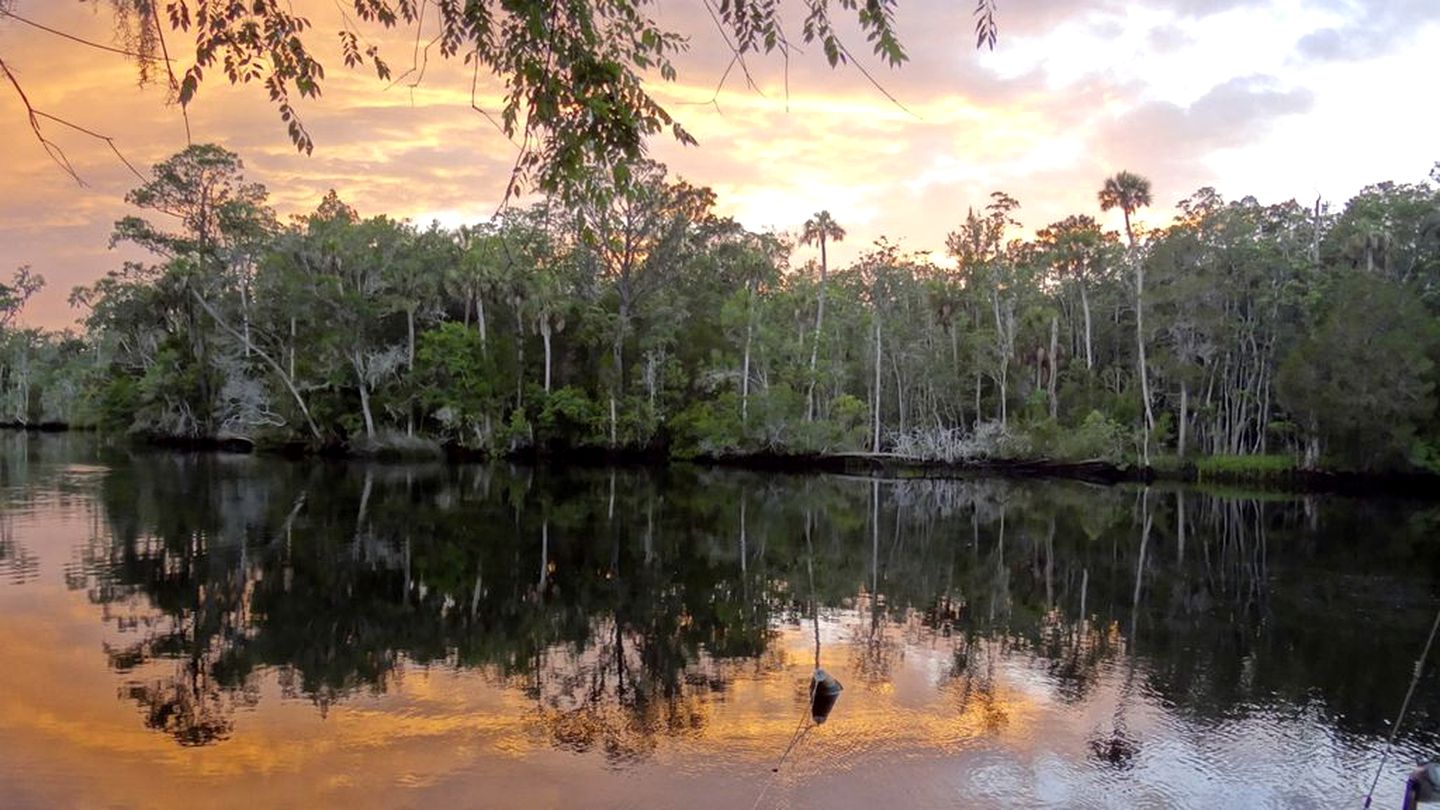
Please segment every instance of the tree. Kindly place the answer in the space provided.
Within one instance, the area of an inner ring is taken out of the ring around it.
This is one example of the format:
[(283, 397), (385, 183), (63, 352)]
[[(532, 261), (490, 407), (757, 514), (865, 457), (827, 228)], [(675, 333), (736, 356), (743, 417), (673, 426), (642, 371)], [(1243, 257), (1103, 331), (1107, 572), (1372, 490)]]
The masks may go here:
[(819, 244), (821, 259), (817, 298), (816, 321), (809, 367), (810, 378), (807, 390), (807, 420), (813, 421), (815, 414), (814, 388), (819, 346), (823, 332), (823, 322), (828, 264), (826, 246), (828, 241), (840, 242), (847, 236), (845, 230), (835, 222), (828, 210), (822, 210), (805, 222), (801, 235), (801, 242), (806, 245)]
[[(1008, 425), (1008, 375), (1010, 362), (1014, 355), (1016, 332), (1015, 312), (1019, 288), (1024, 285), (1012, 256), (1007, 256), (1005, 242), (1006, 230), (1019, 224), (1012, 215), (1019, 207), (1019, 202), (1005, 193), (996, 191), (992, 193), (983, 217), (971, 208), (961, 228), (947, 236), (947, 250), (956, 260), (961, 272), (971, 279), (977, 288), (987, 291), (995, 329), (991, 353), (992, 375), (998, 388), (997, 416), (1002, 425)], [(977, 410), (979, 379), (977, 375)]]
[[(524, 185), (569, 199), (605, 190), (597, 175), (612, 174), (617, 181), (644, 155), (646, 138), (667, 130), (683, 144), (696, 141), (650, 94), (646, 79), (676, 80), (673, 56), (688, 47), (684, 37), (659, 25), (647, 12), (653, 0), (603, 0), (596, 2), (453, 0), (431, 3), (408, 0), (351, 0), (338, 36), (346, 67), (369, 66), (383, 82), (424, 78), (422, 59), (398, 77), (360, 26), (383, 29), (414, 29), (414, 41), (428, 40), (445, 58), (461, 58), (473, 67), (470, 103), (521, 148), (508, 190), (512, 194)], [(90, 0), (111, 8), (125, 48), (138, 64), (141, 82), (164, 81), (183, 108), (194, 100), (204, 79), (222, 74), (231, 84), (262, 84), (298, 149), (309, 153), (315, 145), (295, 106), (295, 98), (319, 98), (326, 69), (313, 53), (314, 35), (310, 22), (292, 3), (270, 0), (243, 3), (226, 0)], [(794, 48), (777, 4), (723, 3), (714, 8), (718, 30), (739, 64), (752, 54), (781, 52), (787, 59)], [(877, 0), (867, 5), (840, 3), (880, 59), (894, 68), (907, 60), (894, 28), (897, 0)], [(809, 0), (799, 44), (818, 44), (831, 68), (851, 61), (854, 56), (839, 35), (829, 0)], [(482, 70), (501, 79), (504, 100), (496, 116), (475, 106), (476, 87)], [(0, 59), (0, 69), (24, 100), (36, 138), (72, 175), (63, 155), (47, 138), (13, 71)], [(982, 0), (977, 7), (977, 45), (995, 42), (995, 0)], [(193, 38), (194, 58), (169, 45), (176, 36)], [(19, 17), (3, 2), (0, 14)]]
[(1084, 353), (1087, 371), (1094, 369), (1091, 311), (1088, 290), (1104, 256), (1105, 238), (1098, 223), (1091, 217), (1084, 215), (1072, 215), (1037, 232), (1038, 245), (1062, 279), (1070, 280), (1078, 289), (1082, 308), (1084, 328)]
[(1323, 305), (1326, 311), (1317, 330), (1298, 345), (1283, 362), (1278, 377), (1279, 403), (1300, 420), (1307, 440), (1303, 461), (1308, 468), (1317, 466), (1326, 447), (1342, 462), (1368, 467), (1392, 464), (1405, 457), (1418, 427), (1435, 412), (1435, 388), (1428, 375), (1433, 365), (1429, 357), (1437, 340), (1437, 326), (1409, 289), (1390, 281), (1376, 281), (1354, 271), (1346, 271), (1334, 284)]
[(21, 266), (12, 275), (11, 281), (7, 284), (0, 282), (0, 335), (8, 329), (33, 295), (45, 286), (44, 277), (33, 272), (29, 266)]
[(1121, 209), (1124, 216), (1125, 230), (1129, 246), (1133, 249), (1136, 245), (1131, 219), (1135, 211), (1152, 203), (1150, 181), (1142, 176), (1126, 171), (1122, 171), (1111, 177), (1106, 179), (1102, 188), (1098, 194), (1099, 201), (1102, 211), (1109, 211), (1116, 208)]
[(612, 435), (617, 435), (616, 401), (626, 393), (625, 346), (639, 307), (669, 280), (681, 263), (691, 225), (711, 217), (715, 194), (707, 188), (697, 188), (683, 181), (668, 182), (664, 164), (644, 160), (628, 180), (629, 193), (612, 193), (601, 196), (602, 203), (590, 202), (580, 207), (575, 224), (580, 242), (595, 258), (603, 278), (608, 281), (615, 296), (615, 316), (611, 330), (611, 387)]
[[(266, 204), (267, 196), (264, 186), (245, 181), (240, 156), (212, 144), (193, 145), (153, 167), (148, 180), (125, 196), (129, 203), (172, 219), (175, 229), (166, 229), (140, 217), (129, 216), (117, 221), (111, 243), (132, 242), (165, 259), (158, 286), (172, 290), (170, 305), (179, 320), (167, 329), (183, 349), (175, 382), (183, 388), (193, 388), (193, 397), (177, 389), (175, 402), (187, 424), (203, 435), (214, 435), (216, 399), (223, 384), (212, 346), (213, 331), (204, 325), (202, 310), (225, 332), (234, 332), (247, 354), (252, 349), (249, 324), (251, 279), (257, 247), (274, 231), (274, 216)], [(237, 330), (221, 316), (215, 302), (232, 294), (237, 295), (243, 328)]]
[(1138, 208), (1151, 205), (1151, 188), (1149, 180), (1131, 172), (1122, 171), (1111, 178), (1107, 178), (1098, 196), (1102, 212), (1120, 208), (1124, 216), (1125, 229), (1130, 250), (1129, 260), (1134, 267), (1135, 281), (1137, 358), (1145, 420), (1144, 464), (1149, 465), (1149, 435), (1155, 428), (1149, 385), (1146, 351), (1146, 341), (1143, 322), (1144, 294), (1144, 264), (1134, 255), (1136, 244), (1131, 217)]

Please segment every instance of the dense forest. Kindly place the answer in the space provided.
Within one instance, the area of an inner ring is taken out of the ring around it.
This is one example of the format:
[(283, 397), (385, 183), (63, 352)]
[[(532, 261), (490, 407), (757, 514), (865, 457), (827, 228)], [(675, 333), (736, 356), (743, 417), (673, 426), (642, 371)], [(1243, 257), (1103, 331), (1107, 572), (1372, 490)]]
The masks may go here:
[[(263, 186), (247, 181), (238, 155), (202, 144), (160, 163), (126, 199), (146, 215), (119, 220), (111, 241), (145, 247), (155, 260), (122, 265), (70, 297), (83, 316), (84, 333), (20, 328), (15, 317), (44, 280), (26, 267), (0, 288), (0, 423), (57, 423), (149, 437), (230, 439), (356, 452), (438, 452), (445, 447), (488, 453), (644, 450), (678, 457), (866, 452), (942, 461), (1006, 458), (1095, 459), (1154, 467), (1194, 460), (1332, 468), (1440, 469), (1440, 417), (1436, 400), (1440, 323), (1440, 163), (1427, 184), (1377, 183), (1339, 208), (1224, 198), (1207, 187), (1180, 201), (1174, 223), (1148, 231), (1132, 227), (1132, 214), (1153, 201), (1149, 181), (1128, 171), (1098, 181), (1096, 210), (1022, 229), (1020, 202), (1001, 192), (958, 212), (944, 260), (878, 240), (847, 267), (829, 267), (828, 246), (845, 238), (844, 212), (816, 212), (793, 234), (755, 233), (716, 213), (714, 192), (673, 177), (653, 161), (603, 176), (600, 190), (577, 201), (508, 206), (490, 221), (452, 230), (359, 213), (332, 192), (309, 215), (277, 220)], [(1112, 209), (1124, 213), (1124, 233), (1106, 231), (1095, 217)]]

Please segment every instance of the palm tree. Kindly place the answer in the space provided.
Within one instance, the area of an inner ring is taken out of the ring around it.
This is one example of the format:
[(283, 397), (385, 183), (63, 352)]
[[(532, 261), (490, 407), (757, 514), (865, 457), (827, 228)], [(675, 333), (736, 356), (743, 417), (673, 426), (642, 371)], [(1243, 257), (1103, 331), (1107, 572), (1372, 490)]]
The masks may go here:
[(1121, 171), (1114, 176), (1105, 180), (1104, 185), (1097, 195), (1102, 210), (1107, 212), (1115, 208), (1119, 208), (1123, 211), (1126, 234), (1130, 247), (1134, 249), (1135, 239), (1131, 222), (1131, 215), (1141, 207), (1148, 206), (1152, 203), (1150, 180), (1128, 171)]
[(1135, 270), (1136, 290), (1137, 355), (1146, 423), (1146, 432), (1144, 446), (1144, 463), (1148, 466), (1148, 447), (1149, 433), (1154, 430), (1154, 420), (1149, 389), (1143, 322), (1143, 263), (1135, 255), (1135, 239), (1131, 221), (1131, 214), (1142, 206), (1148, 206), (1151, 202), (1151, 187), (1148, 179), (1127, 171), (1121, 171), (1113, 177), (1107, 178), (1097, 197), (1103, 212), (1119, 207), (1123, 212), (1126, 232), (1130, 250), (1129, 259)]
[(827, 210), (822, 210), (805, 222), (801, 235), (801, 242), (807, 245), (819, 243), (821, 257), (821, 266), (817, 298), (817, 311), (815, 333), (809, 368), (810, 378), (807, 393), (807, 421), (813, 421), (815, 412), (814, 393), (819, 344), (823, 326), (826, 281), (828, 269), (826, 246), (828, 241), (843, 241), (846, 235), (845, 229), (838, 225)]

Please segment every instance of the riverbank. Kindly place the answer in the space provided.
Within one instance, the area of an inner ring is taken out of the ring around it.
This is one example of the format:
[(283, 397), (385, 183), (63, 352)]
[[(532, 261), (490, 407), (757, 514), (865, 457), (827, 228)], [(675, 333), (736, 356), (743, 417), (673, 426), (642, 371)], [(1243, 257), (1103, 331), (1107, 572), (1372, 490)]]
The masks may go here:
[[(1365, 471), (1298, 468), (1290, 457), (1277, 455), (1204, 457), (1182, 460), (1172, 457), (1158, 457), (1152, 466), (1118, 464), (1103, 460), (1014, 459), (992, 458), (955, 462), (927, 460), (890, 453), (782, 453), (768, 452), (676, 458), (662, 445), (640, 448), (522, 448), (500, 456), (515, 463), (573, 466), (659, 466), (685, 464), (796, 474), (833, 474), (878, 476), (890, 478), (951, 478), (985, 476), (1064, 479), (1103, 485), (1168, 482), (1284, 493), (1310, 493), (1440, 499), (1440, 475), (1421, 471)], [(432, 460), (450, 463), (470, 463), (494, 460), (495, 454), (409, 436), (402, 442), (374, 442), (362, 448), (333, 445), (317, 447), (300, 443), (258, 445), (246, 438), (183, 438), (156, 436), (130, 436), (125, 439), (149, 447), (184, 452), (254, 453), (299, 458), (359, 459), (386, 462)], [(60, 424), (26, 425), (0, 422), (0, 429), (33, 433), (93, 432)]]

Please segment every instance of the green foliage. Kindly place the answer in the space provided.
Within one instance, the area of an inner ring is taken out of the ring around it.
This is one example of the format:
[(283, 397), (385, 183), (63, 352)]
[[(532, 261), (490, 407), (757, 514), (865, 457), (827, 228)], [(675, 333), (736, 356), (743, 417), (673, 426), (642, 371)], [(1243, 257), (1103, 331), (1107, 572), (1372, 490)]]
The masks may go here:
[(733, 393), (727, 392), (717, 399), (696, 401), (674, 416), (670, 422), (672, 453), (680, 458), (692, 458), (696, 456), (724, 457), (739, 454), (750, 448), (745, 429), (740, 417), (738, 398)]
[(504, 424), (498, 437), (498, 442), (502, 449), (509, 453), (532, 446), (534, 442), (534, 430), (523, 410), (518, 408), (512, 411), (509, 418)]
[(477, 332), (458, 323), (449, 322), (418, 335), (414, 376), (419, 398), (446, 438), (466, 446), (483, 447), (485, 443), (483, 424), (486, 416), (496, 407), (493, 366), (485, 358)]
[(1331, 455), (1342, 464), (1364, 467), (1389, 466), (1407, 457), (1419, 427), (1435, 414), (1436, 402), (1430, 355), (1437, 337), (1437, 322), (1404, 286), (1347, 270), (1331, 285), (1318, 328), (1300, 342), (1280, 367), (1277, 387), (1280, 402), (1327, 444)]
[(123, 432), (129, 429), (138, 410), (140, 398), (139, 385), (135, 379), (124, 376), (115, 376), (106, 381), (101, 390), (98, 410), (97, 427), (107, 432)]
[(600, 405), (589, 397), (583, 390), (575, 386), (566, 386), (547, 394), (540, 394), (540, 405), (537, 438), (542, 444), (561, 444), (577, 446), (598, 446), (604, 443), (604, 414)]
[(1098, 411), (1091, 411), (1079, 425), (1067, 428), (1047, 419), (1030, 426), (1025, 433), (1032, 451), (1039, 455), (1063, 461), (1103, 461), (1118, 465), (1133, 459), (1131, 429)]
[[(0, 407), (10, 419), (65, 418), (172, 436), (252, 435), (270, 440), (374, 447), (393, 435), (493, 452), (540, 448), (668, 449), (677, 456), (870, 451), (887, 452), (946, 461), (1033, 457), (1130, 463), (1139, 458), (1292, 455), (1308, 466), (1432, 466), (1440, 434), (1436, 280), (1430, 245), (1440, 230), (1440, 195), (1428, 184), (1367, 187), (1338, 218), (1287, 203), (1229, 202), (1207, 188), (1180, 202), (1180, 217), (1131, 246), (1081, 213), (1016, 239), (1020, 202), (999, 191), (947, 236), (953, 269), (882, 240), (847, 267), (831, 267), (825, 254), (794, 268), (786, 238), (752, 232), (716, 214), (714, 192), (673, 178), (659, 162), (634, 161), (620, 180), (604, 174), (589, 179), (607, 193), (577, 202), (556, 197), (456, 230), (361, 215), (332, 193), (310, 214), (282, 227), (269, 216), (263, 188), (244, 182), (238, 157), (217, 147), (196, 146), (158, 165), (132, 200), (181, 215), (172, 231), (129, 219), (115, 233), (154, 252), (157, 264), (128, 263), (71, 297), (88, 311), (84, 338), (7, 328), (0, 335)], [(1106, 185), (1104, 203), (1129, 212), (1149, 201), (1143, 177), (1121, 174)], [(844, 236), (834, 217), (821, 211), (800, 236), (820, 248)], [(17, 275), (6, 301), (36, 282)]]
[(1246, 481), (1260, 482), (1291, 474), (1297, 469), (1295, 457), (1287, 455), (1222, 455), (1206, 457), (1196, 460), (1195, 467), (1197, 480)]

